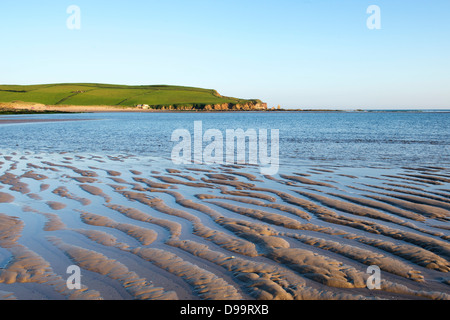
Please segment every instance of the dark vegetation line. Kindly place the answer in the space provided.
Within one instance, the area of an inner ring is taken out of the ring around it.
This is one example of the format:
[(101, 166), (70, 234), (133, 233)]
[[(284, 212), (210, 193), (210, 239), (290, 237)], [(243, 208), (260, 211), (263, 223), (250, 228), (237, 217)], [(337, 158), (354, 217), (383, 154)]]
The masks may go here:
[(129, 97), (125, 99), (117, 104), (115, 105), (120, 106), (127, 101), (133, 98), (145, 95), (152, 94), (153, 94), (160, 91), (159, 89), (157, 90), (149, 91), (144, 93)]
[(75, 92), (72, 94), (66, 97), (55, 103), (55, 105), (57, 105), (61, 104), (65, 101), (71, 98), (80, 94), (82, 94), (88, 92), (94, 91), (96, 89), (91, 89), (93, 90), (90, 90), (82, 92)]

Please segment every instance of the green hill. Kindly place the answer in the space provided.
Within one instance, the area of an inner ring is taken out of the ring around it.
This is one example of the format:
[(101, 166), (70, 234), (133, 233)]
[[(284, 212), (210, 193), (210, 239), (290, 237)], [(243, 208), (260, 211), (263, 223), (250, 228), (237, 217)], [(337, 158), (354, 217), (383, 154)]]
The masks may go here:
[(99, 106), (134, 107), (146, 105), (153, 109), (181, 109), (185, 110), (196, 109), (201, 110), (206, 109), (213, 110), (236, 109), (265, 109), (266, 105), (259, 100), (248, 100), (222, 96), (214, 90), (189, 87), (160, 85), (144, 86), (132, 86), (101, 84), (55, 84), (22, 86), (18, 85), (0, 85), (0, 102), (8, 102), (19, 101), (49, 105)]

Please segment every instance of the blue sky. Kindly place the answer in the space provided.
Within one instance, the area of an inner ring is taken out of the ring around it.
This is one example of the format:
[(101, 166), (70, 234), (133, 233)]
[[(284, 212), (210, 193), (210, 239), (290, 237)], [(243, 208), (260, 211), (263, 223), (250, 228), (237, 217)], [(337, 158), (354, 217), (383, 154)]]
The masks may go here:
[[(44, 0), (39, 1), (1, 0), (0, 5), (1, 46), (0, 51), (0, 84), (27, 84), (73, 82), (93, 82), (123, 84), (164, 84), (192, 86), (217, 89), (221, 94), (244, 98), (260, 98), (273, 106), (280, 105), (287, 108), (396, 108), (443, 108), (450, 109), (450, 0), (421, 1), (391, 0), (226, 0), (166, 0), (162, 1)], [(69, 30), (65, 24), (69, 16), (66, 11), (70, 5), (77, 5), (81, 11), (81, 30)], [(365, 12), (370, 5), (378, 5), (381, 10), (381, 30), (368, 30), (366, 23), (370, 15)]]

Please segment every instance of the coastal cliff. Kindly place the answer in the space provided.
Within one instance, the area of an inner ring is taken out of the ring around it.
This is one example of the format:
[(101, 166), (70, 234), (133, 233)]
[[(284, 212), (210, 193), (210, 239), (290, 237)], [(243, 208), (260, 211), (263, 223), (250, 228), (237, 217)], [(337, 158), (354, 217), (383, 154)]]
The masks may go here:
[(0, 85), (0, 103), (4, 105), (11, 105), (16, 108), (18, 104), (26, 106), (31, 104), (30, 110), (79, 109), (84, 110), (96, 108), (101, 109), (110, 109), (114, 111), (127, 110), (155, 110), (228, 111), (241, 110), (245, 111), (260, 110), (267, 110), (267, 104), (257, 99), (246, 99), (223, 96), (215, 90), (189, 87), (161, 85), (141, 86), (134, 86), (103, 84), (89, 84), (77, 83), (75, 84), (52, 84), (25, 86), (13, 85)]
[(267, 110), (267, 103), (264, 103), (258, 100), (249, 101), (242, 103), (229, 103), (207, 104), (184, 104), (176, 105), (178, 104), (170, 105), (155, 105), (151, 106), (147, 105), (139, 105), (135, 108), (145, 109), (160, 110), (176, 110), (195, 111), (193, 110), (202, 111), (262, 111)]

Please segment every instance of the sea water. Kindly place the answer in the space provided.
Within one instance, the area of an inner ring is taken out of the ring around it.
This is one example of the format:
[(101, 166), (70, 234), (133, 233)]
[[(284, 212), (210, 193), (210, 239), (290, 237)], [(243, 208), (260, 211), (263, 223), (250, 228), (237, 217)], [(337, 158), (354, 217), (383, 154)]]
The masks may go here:
[(224, 113), (193, 113), (189, 112), (171, 113), (94, 113), (6, 116), (0, 118), (71, 119), (82, 121), (14, 124), (0, 125), (0, 151), (48, 153), (56, 152), (89, 153), (104, 155), (130, 154), (169, 159), (175, 143), (171, 141), (172, 132), (178, 129), (186, 129), (193, 132), (195, 121), (202, 121), (204, 130), (217, 129), (225, 133), (226, 129), (279, 129), (280, 165), (293, 165), (305, 163), (327, 164), (351, 166), (369, 166), (373, 165), (392, 166), (450, 166), (450, 112), (385, 112), (246, 112)]

